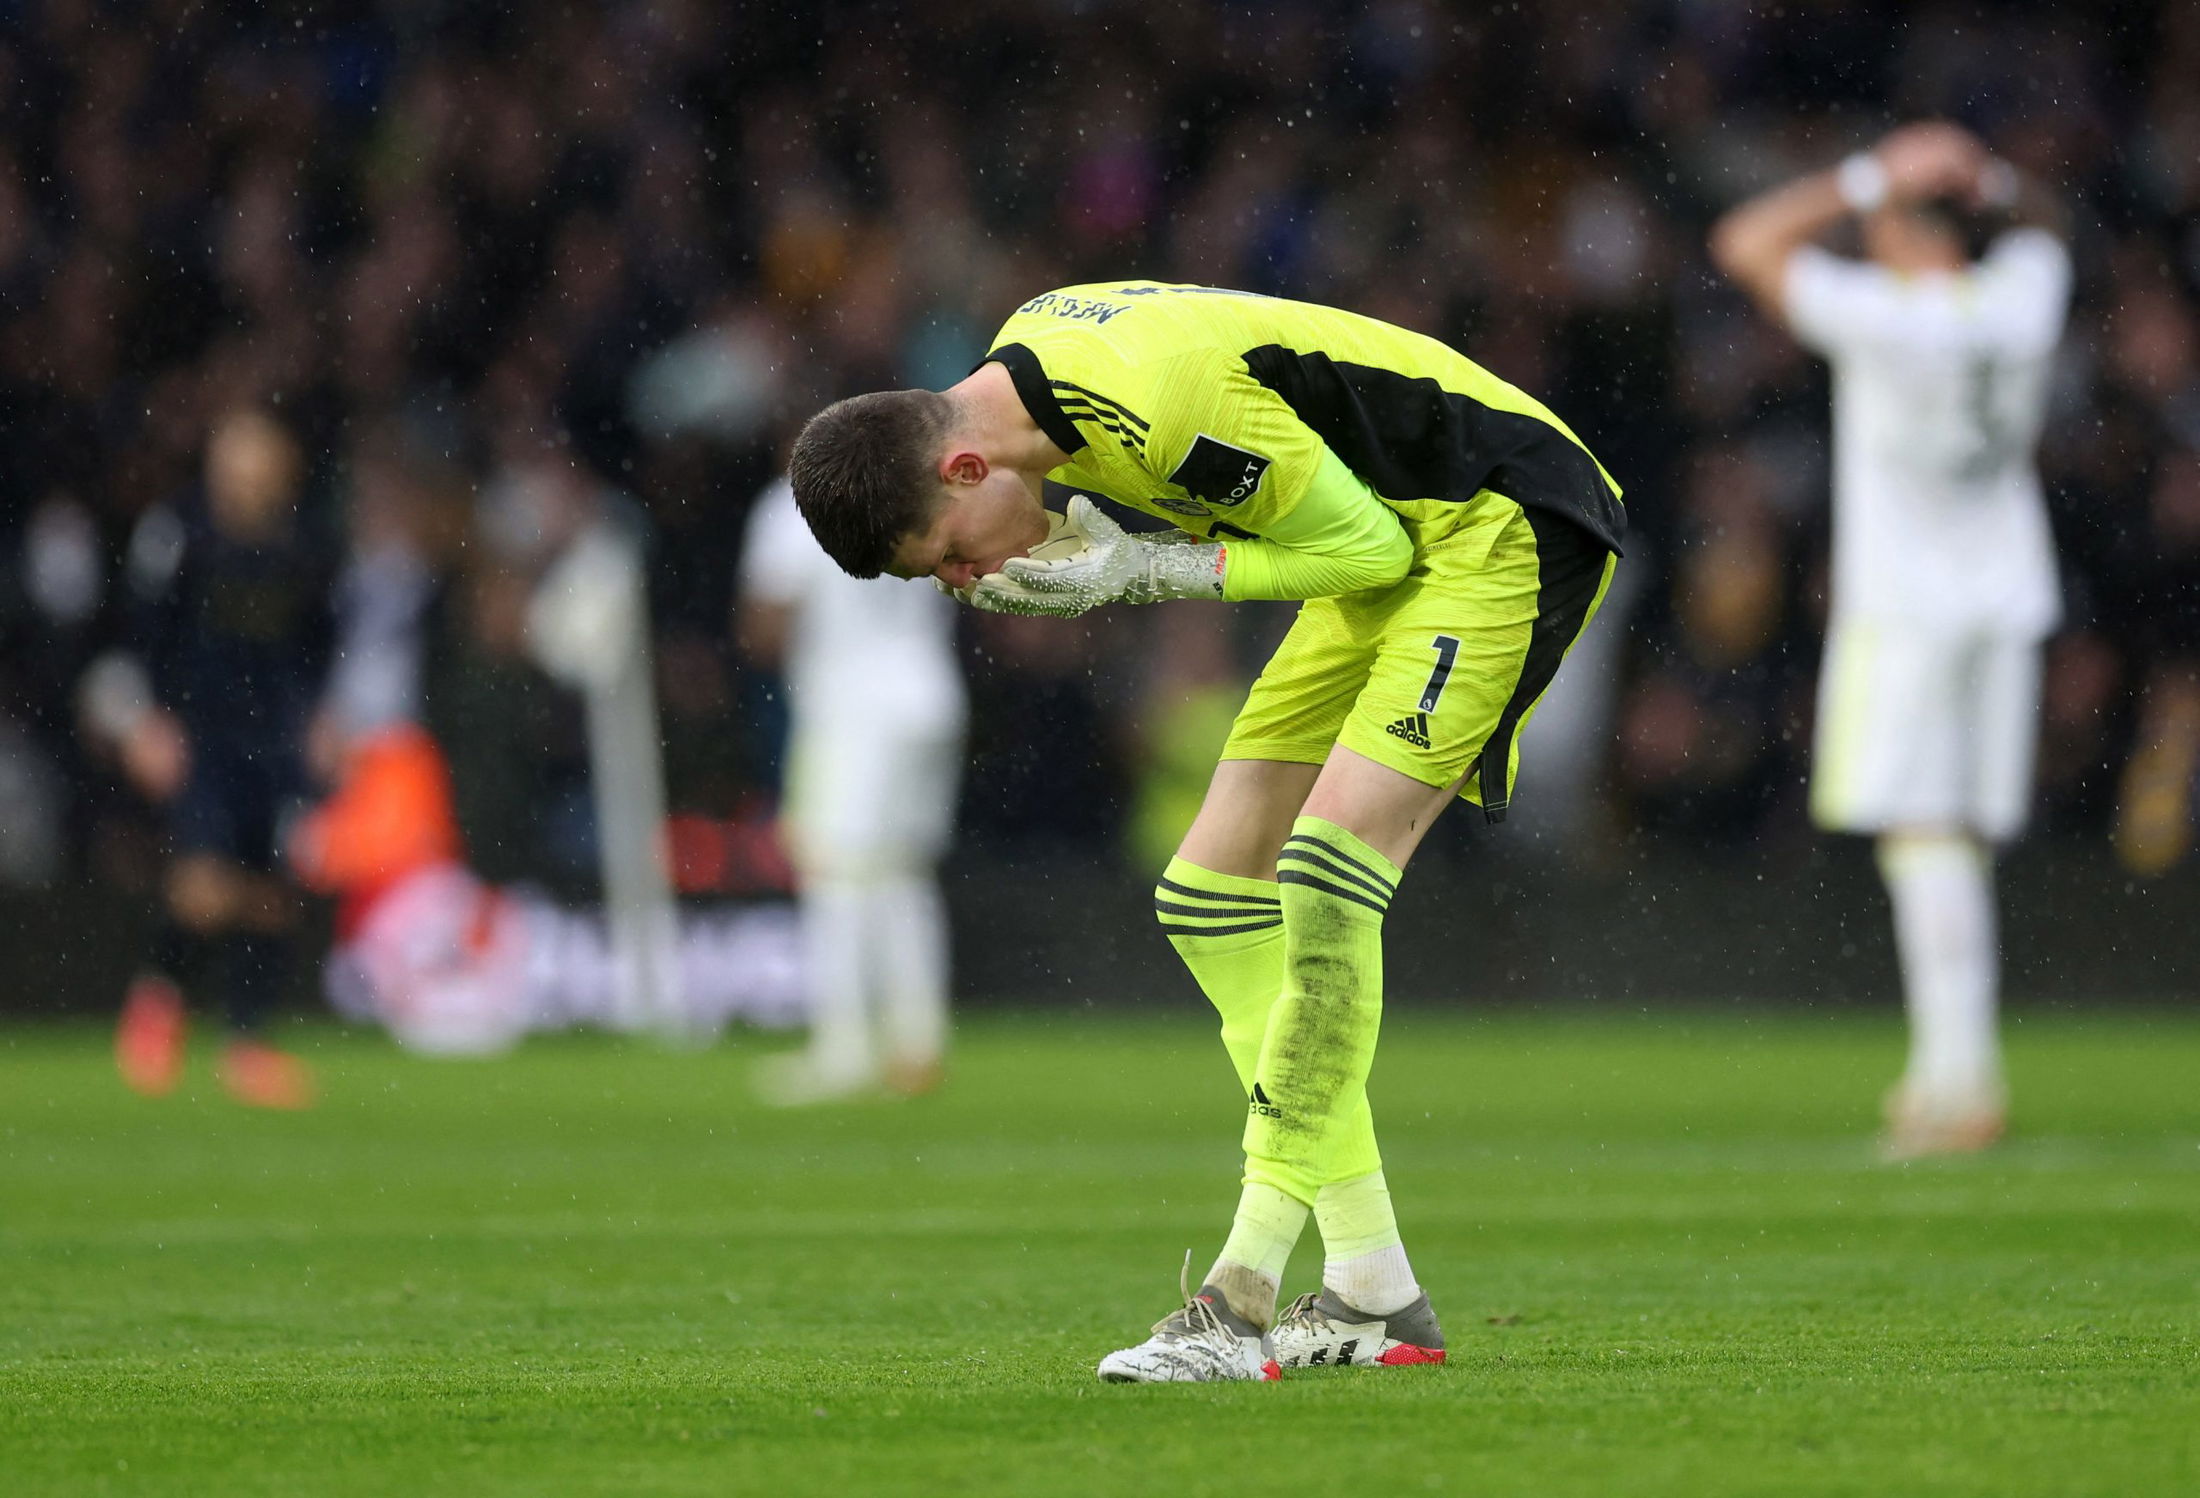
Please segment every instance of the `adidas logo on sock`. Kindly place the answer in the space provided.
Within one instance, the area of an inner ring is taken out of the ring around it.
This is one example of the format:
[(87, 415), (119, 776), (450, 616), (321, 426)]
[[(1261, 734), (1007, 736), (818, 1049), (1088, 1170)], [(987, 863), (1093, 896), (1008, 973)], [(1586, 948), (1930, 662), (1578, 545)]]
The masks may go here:
[(1431, 747), (1428, 731), (1428, 721), (1426, 712), (1417, 712), (1388, 724), (1386, 731), (1418, 748), (1427, 749)]
[(1249, 1111), (1255, 1115), (1281, 1119), (1283, 1110), (1273, 1105), (1261, 1085), (1256, 1081), (1251, 1091), (1249, 1101)]

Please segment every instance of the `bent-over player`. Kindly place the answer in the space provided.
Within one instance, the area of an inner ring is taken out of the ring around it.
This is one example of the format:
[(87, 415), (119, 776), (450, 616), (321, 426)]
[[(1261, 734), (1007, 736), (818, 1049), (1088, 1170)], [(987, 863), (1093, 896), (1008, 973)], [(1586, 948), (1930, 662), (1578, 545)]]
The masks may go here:
[[(1243, 1191), (1231, 1232), (1199, 1291), (1140, 1343), (1103, 1359), (1100, 1376), (1117, 1381), (1261, 1379), (1284, 1365), (1442, 1362), (1444, 1338), (1401, 1244), (1365, 1092), (1382, 1008), (1381, 924), (1404, 865), (1442, 808), (1461, 795), (1499, 821), (1512, 794), (1520, 728), (1609, 583), (1624, 522), (1617, 486), (1569, 429), (1543, 405), (1434, 340), (1340, 310), (1205, 287), (1128, 281), (1038, 295), (1012, 315), (977, 371), (945, 392), (897, 391), (854, 397), (815, 416), (794, 447), (791, 476), (802, 511), (826, 550), (851, 574), (929, 575), (986, 609), (1070, 616), (1111, 601), (1299, 599), (1305, 606), (1240, 713), (1202, 808), (1154, 894), (1162, 927), (1213, 1004), (1248, 1107)], [(1050, 529), (1039, 495), (1048, 477), (1175, 522), (1175, 535), (1125, 534), (1082, 496), (1069, 507), (1089, 546), (1069, 558), (1027, 560)], [(1324, 1288), (1275, 1315), (1282, 1270), (1311, 1209), (1325, 1244)]]

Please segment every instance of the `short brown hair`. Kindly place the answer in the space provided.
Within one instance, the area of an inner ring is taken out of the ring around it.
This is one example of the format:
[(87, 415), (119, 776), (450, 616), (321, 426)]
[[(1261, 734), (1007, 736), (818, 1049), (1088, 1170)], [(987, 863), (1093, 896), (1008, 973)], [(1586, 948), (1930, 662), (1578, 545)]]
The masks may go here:
[(901, 390), (861, 395), (838, 401), (810, 419), (795, 441), (788, 465), (797, 505), (821, 546), (846, 573), (859, 578), (875, 578), (887, 568), (902, 540), (929, 522), (937, 480), (934, 464), (951, 424), (952, 408), (944, 394), (925, 390)]

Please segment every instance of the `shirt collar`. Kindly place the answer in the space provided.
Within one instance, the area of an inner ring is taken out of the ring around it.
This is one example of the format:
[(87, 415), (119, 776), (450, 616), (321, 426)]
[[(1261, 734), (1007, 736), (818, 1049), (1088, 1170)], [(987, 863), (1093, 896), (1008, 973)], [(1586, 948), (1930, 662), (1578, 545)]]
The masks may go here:
[(1024, 344), (1012, 343), (994, 348), (982, 362), (998, 362), (1008, 370), (1018, 397), (1030, 416), (1050, 441), (1065, 452), (1073, 454), (1089, 444), (1064, 412), (1036, 355)]

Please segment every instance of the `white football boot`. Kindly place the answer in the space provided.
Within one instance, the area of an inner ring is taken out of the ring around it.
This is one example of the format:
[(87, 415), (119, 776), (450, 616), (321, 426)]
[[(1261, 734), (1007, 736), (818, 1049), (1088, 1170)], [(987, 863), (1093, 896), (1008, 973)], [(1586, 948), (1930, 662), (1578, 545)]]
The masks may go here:
[(1220, 1289), (1210, 1284), (1186, 1299), (1185, 1306), (1155, 1324), (1150, 1337), (1143, 1343), (1111, 1353), (1098, 1364), (1098, 1378), (1110, 1382), (1270, 1381), (1282, 1376), (1262, 1328), (1231, 1311)]
[(1322, 1366), (1389, 1367), (1443, 1363), (1447, 1359), (1443, 1335), (1425, 1290), (1410, 1305), (1386, 1315), (1361, 1312), (1325, 1288), (1319, 1293), (1299, 1296), (1280, 1316), (1270, 1338), (1280, 1367), (1296, 1368)]
[(828, 1104), (864, 1097), (875, 1087), (878, 1078), (864, 1065), (831, 1064), (808, 1051), (768, 1055), (759, 1060), (751, 1077), (759, 1099), (772, 1107), (797, 1108)]
[(1884, 1106), (1886, 1129), (1880, 1140), (1881, 1158), (1893, 1163), (1939, 1156), (1971, 1154), (1986, 1150), (2000, 1140), (2006, 1129), (2006, 1094), (1997, 1083), (1963, 1091), (1927, 1091), (1904, 1083), (1888, 1094)]

